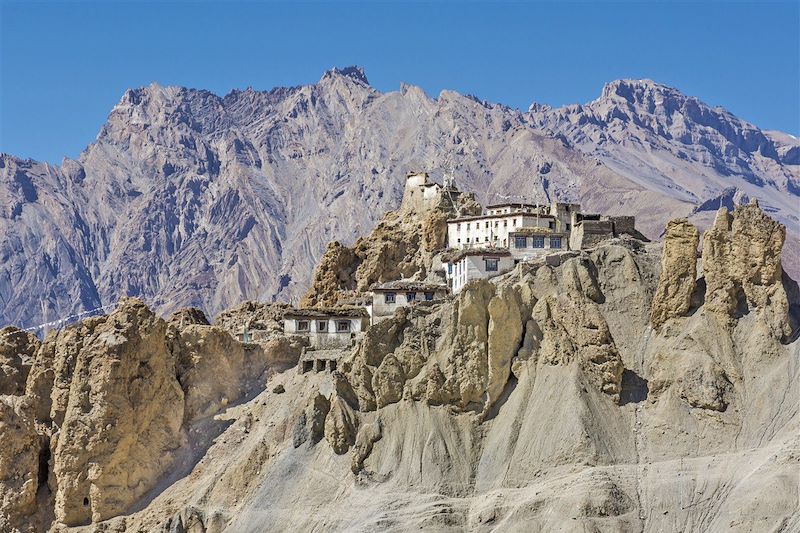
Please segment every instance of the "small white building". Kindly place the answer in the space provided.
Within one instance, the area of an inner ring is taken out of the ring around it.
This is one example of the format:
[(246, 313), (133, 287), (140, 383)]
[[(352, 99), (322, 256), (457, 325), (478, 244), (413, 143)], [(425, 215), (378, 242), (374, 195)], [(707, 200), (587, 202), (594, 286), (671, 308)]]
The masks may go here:
[(448, 249), (457, 249), (480, 247), (512, 247), (512, 240), (509, 234), (524, 228), (536, 228), (546, 232), (561, 234), (565, 241), (564, 248), (568, 246), (570, 230), (574, 225), (580, 212), (580, 204), (554, 203), (549, 206), (542, 206), (518, 203), (506, 203), (487, 206), (485, 214), (461, 217), (448, 220)]
[(409, 306), (422, 301), (432, 301), (444, 299), (448, 293), (447, 285), (433, 284), (408, 280), (397, 280), (377, 285), (371, 288), (373, 294), (371, 314), (373, 323), (392, 316), (398, 308)]
[(508, 248), (469, 248), (456, 251), (450, 255), (446, 255), (443, 260), (446, 264), (446, 275), (452, 294), (457, 294), (468, 281), (475, 279), (488, 279), (511, 271), (519, 260), (514, 258)]
[(336, 307), (332, 308), (293, 309), (284, 313), (284, 334), (305, 336), (309, 339), (309, 343), (312, 348), (321, 349), (344, 347), (353, 345), (357, 336), (369, 327), (369, 316), (366, 309), (362, 307)]

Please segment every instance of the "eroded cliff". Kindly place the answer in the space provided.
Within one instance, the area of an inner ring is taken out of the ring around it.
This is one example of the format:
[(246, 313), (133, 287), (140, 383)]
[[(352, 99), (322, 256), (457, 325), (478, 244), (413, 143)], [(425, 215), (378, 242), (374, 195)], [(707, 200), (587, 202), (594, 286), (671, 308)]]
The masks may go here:
[[(796, 503), (800, 414), (797, 321), (800, 303), (796, 284), (780, 272), (781, 229), (753, 205), (738, 208), (704, 236), (701, 277), (695, 277), (699, 235), (685, 220), (671, 223), (663, 246), (619, 238), (587, 251), (563, 253), (558, 260), (523, 262), (506, 276), (469, 283), (458, 296), (442, 302), (420, 302), (371, 327), (333, 373), (299, 373), (293, 365), (301, 346), (289, 336), (246, 346), (193, 312), (163, 322), (138, 301), (125, 299), (111, 316), (89, 319), (39, 341), (18, 337), (11, 352), (33, 353), (24, 391), (1, 396), (3, 451), (0, 455), (0, 488), (4, 525), (25, 529), (140, 531), (278, 531), (290, 526), (299, 530), (575, 530), (792, 530), (800, 527)], [(273, 311), (250, 306), (227, 316), (231, 325), (255, 312), (267, 322)]]

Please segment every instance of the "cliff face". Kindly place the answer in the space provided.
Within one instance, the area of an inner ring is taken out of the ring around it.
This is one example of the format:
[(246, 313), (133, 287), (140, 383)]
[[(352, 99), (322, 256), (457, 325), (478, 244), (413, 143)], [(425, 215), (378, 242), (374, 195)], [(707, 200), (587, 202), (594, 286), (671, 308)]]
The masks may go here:
[[(260, 390), (268, 374), (296, 364), (301, 346), (288, 339), (257, 346), (243, 346), (221, 328), (209, 325), (197, 312), (174, 317), (169, 323), (155, 316), (140, 300), (123, 299), (113, 314), (83, 321), (63, 331), (49, 335), (41, 345), (36, 340), (26, 385), (0, 397), (3, 414), (0, 437), (4, 442), (4, 455), (0, 455), (0, 497), (4, 498), (0, 523), (4, 532), (16, 527), (23, 531), (43, 529), (50, 516), (67, 527), (103, 521), (123, 513), (161, 483), (193, 462), (208, 444), (206, 438), (216, 430), (212, 417), (230, 404), (240, 401), (256, 390)], [(25, 338), (21, 332), (12, 332), (4, 338)]]
[[(800, 526), (795, 497), (800, 406), (797, 325), (800, 309), (798, 286), (787, 277), (776, 278), (782, 231), (754, 205), (740, 207), (704, 235), (702, 278), (694, 279), (697, 233), (685, 220), (670, 223), (662, 257), (658, 245), (619, 239), (578, 255), (566, 254), (557, 267), (543, 261), (520, 264), (506, 276), (469, 283), (455, 299), (409, 307), (369, 329), (335, 372), (297, 374), (298, 341), (278, 336), (258, 345), (243, 345), (193, 310), (162, 321), (138, 300), (123, 300), (112, 315), (88, 319), (38, 342), (11, 330), (10, 352), (33, 353), (24, 389), (1, 396), (0, 523), (5, 529), (151, 531), (238, 531), (298, 529), (484, 529), (502, 524), (509, 529), (718, 530), (750, 531)], [(248, 304), (227, 314), (224, 323), (248, 320), (270, 322), (276, 309)], [(750, 249), (766, 260), (731, 261)]]
[[(524, 113), (445, 90), (434, 100), (412, 85), (385, 94), (372, 89), (359, 69), (329, 71), (316, 84), (268, 91), (234, 91), (222, 97), (200, 90), (152, 85), (127, 91), (110, 113), (96, 140), (76, 159), (54, 166), (0, 155), (0, 324), (34, 325), (117, 301), (120, 296), (136, 295), (164, 314), (191, 305), (213, 315), (244, 300), (297, 300), (308, 291), (313, 270), (331, 240), (352, 248), (357, 236), (369, 234), (386, 211), (398, 208), (403, 192), (403, 177), (409, 170), (429, 170), (437, 181), (449, 169), (463, 191), (475, 191), (483, 204), (511, 199), (543, 202), (552, 199), (580, 201), (588, 212), (637, 215), (637, 226), (650, 238), (658, 238), (668, 219), (690, 216), (698, 226), (710, 226), (712, 210), (744, 196), (759, 199), (788, 230), (785, 267), (797, 278), (799, 226), (794, 216), (798, 199), (798, 145), (792, 138), (767, 132), (669, 88), (647, 81), (623, 80), (609, 84), (598, 99), (585, 105), (550, 110), (537, 105)], [(403, 269), (402, 239), (398, 248), (384, 251), (381, 268), (395, 262)], [(434, 226), (419, 239), (438, 239)], [(374, 278), (376, 270), (364, 265), (364, 278)]]

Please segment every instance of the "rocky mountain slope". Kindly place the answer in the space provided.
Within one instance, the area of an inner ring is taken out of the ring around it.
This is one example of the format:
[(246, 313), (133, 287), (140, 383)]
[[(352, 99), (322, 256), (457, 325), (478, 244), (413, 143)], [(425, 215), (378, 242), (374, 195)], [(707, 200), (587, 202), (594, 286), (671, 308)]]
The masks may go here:
[(137, 299), (124, 299), (111, 315), (91, 318), (50, 335), (43, 341), (11, 327), (0, 332), (0, 503), (0, 530), (187, 532), (318, 530), (557, 531), (794, 531), (800, 527), (798, 472), (800, 468), (800, 340), (800, 289), (782, 270), (780, 255), (786, 230), (753, 203), (717, 213), (698, 260), (699, 233), (686, 219), (670, 222), (663, 245), (617, 238), (580, 253), (562, 252), (559, 260), (524, 262), (503, 277), (470, 282), (457, 297), (401, 309), (391, 318), (370, 328), (333, 373), (297, 373), (300, 340), (275, 332), (263, 343), (242, 345), (227, 333), (244, 319), (273, 324), (282, 307), (246, 304), (225, 314), (212, 326), (198, 310), (184, 310), (163, 321)]
[(681, 215), (706, 228), (718, 206), (751, 197), (788, 228), (784, 265), (798, 276), (799, 141), (782, 133), (762, 131), (722, 110), (650, 81), (622, 80), (608, 84), (597, 101), (553, 110), (535, 104), (526, 113), (445, 90), (435, 99), (406, 84), (397, 92), (380, 93), (371, 87), (360, 68), (327, 71), (317, 84), (266, 91), (234, 91), (222, 97), (201, 90), (153, 85), (125, 92), (92, 144), (76, 159), (54, 166), (0, 154), (0, 322), (29, 326), (116, 301), (119, 296), (136, 295), (164, 314), (182, 306), (197, 306), (212, 315), (245, 299), (300, 299), (310, 284), (313, 268), (331, 240), (348, 245), (374, 227), (382, 213), (399, 205), (407, 170), (429, 170), (435, 178), (450, 170), (462, 190), (475, 191), (481, 204), (506, 199), (541, 201), (552, 199), (581, 201), (588, 211), (637, 215), (637, 226), (653, 239), (659, 237), (668, 219)]

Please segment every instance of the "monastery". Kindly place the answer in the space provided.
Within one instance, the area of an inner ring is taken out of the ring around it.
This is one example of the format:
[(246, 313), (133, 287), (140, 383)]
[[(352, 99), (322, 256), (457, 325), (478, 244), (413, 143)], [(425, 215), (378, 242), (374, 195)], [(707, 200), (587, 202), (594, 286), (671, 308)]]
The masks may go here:
[[(401, 209), (404, 216), (418, 218), (444, 205), (453, 213), (446, 223), (446, 247), (437, 251), (432, 270), (425, 279), (401, 279), (372, 285), (368, 293), (360, 295), (348, 305), (329, 308), (293, 309), (284, 314), (284, 332), (306, 338), (308, 346), (301, 357), (300, 372), (336, 370), (336, 361), (353, 346), (368, 327), (392, 316), (400, 308), (430, 305), (460, 292), (466, 284), (475, 279), (488, 279), (511, 271), (520, 262), (540, 260), (556, 265), (564, 258), (611, 238), (626, 234), (639, 239), (645, 238), (635, 230), (635, 221), (633, 216), (607, 216), (583, 213), (580, 204), (557, 202), (546, 205), (522, 203), (500, 203), (487, 206), (481, 214), (474, 214), (479, 205), (474, 204), (469, 214), (459, 212), (459, 200), (463, 194), (474, 200), (474, 196), (458, 190), (451, 177), (441, 185), (430, 181), (427, 173), (418, 172), (407, 175)], [(254, 339), (258, 332), (249, 332)]]

